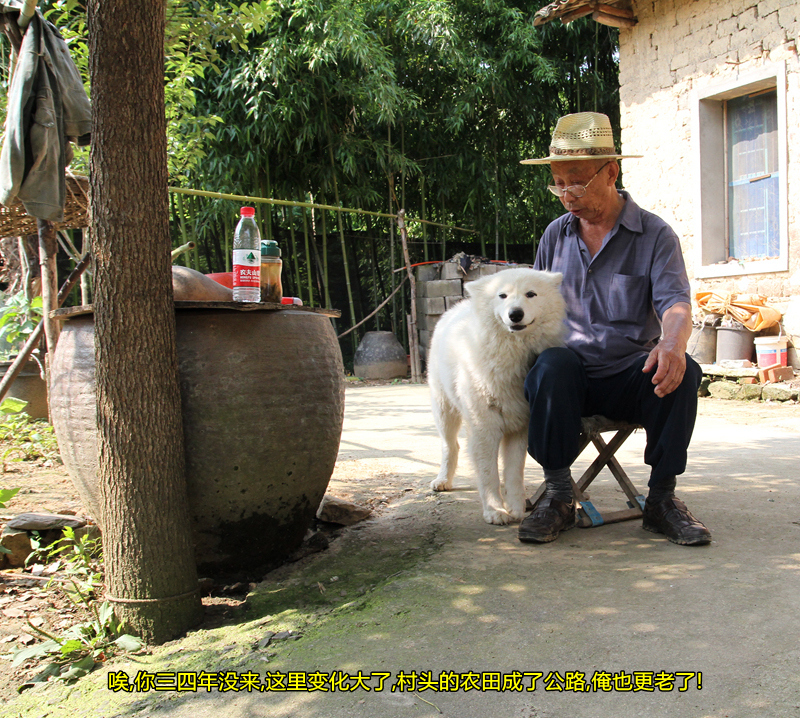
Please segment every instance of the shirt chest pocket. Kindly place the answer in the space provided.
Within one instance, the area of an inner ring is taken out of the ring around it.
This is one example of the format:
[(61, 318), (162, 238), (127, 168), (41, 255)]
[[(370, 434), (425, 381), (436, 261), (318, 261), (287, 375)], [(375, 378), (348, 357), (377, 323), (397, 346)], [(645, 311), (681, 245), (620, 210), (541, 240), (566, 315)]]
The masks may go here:
[(632, 322), (643, 321), (646, 316), (649, 302), (648, 292), (649, 288), (649, 281), (647, 276), (612, 274), (608, 297), (608, 316), (610, 321), (619, 322)]

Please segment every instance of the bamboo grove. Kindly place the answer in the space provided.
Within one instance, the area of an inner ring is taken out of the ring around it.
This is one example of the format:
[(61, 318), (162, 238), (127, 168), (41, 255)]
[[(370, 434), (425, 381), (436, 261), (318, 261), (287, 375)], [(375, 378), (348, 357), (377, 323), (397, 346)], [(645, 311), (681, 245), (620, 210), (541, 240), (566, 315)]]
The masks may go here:
[[(444, 259), (460, 251), (502, 260), (531, 262), (542, 230), (561, 207), (546, 191), (546, 169), (519, 165), (519, 159), (545, 154), (557, 116), (586, 109), (606, 112), (618, 126), (617, 31), (586, 19), (534, 29), (532, 19), (545, 0), (268, 0), (241, 3), (207, 0), (168, 0), (164, 69), (171, 187), (357, 209), (393, 216), (402, 207), (408, 215), (434, 223), (409, 225), (411, 263)], [(342, 309), (341, 332), (371, 312), (393, 290), (403, 262), (392, 219), (367, 214), (257, 204), (263, 237), (277, 240), (283, 252), (285, 294), (301, 297), (306, 304)], [(171, 192), (173, 245), (193, 239), (197, 248), (181, 260), (205, 273), (228, 270), (230, 240), (240, 204), (232, 201)], [(50, 19), (61, 28), (79, 65), (85, 65), (85, 19), (81, 0), (59, 0), (40, 4)], [(405, 298), (398, 298), (341, 343), (347, 365), (361, 331), (389, 328), (405, 341)]]

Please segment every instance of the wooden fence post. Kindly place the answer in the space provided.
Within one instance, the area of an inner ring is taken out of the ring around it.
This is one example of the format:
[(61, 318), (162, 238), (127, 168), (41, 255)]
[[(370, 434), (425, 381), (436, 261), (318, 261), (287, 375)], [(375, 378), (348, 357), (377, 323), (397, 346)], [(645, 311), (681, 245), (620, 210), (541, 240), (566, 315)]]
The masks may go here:
[(400, 232), (405, 265), (410, 285), (410, 312), (408, 319), (409, 346), (411, 361), (411, 383), (421, 383), (422, 376), (418, 341), (416, 303), (415, 280), (411, 266), (408, 248), (408, 240), (405, 222), (405, 209), (400, 209), (397, 214), (397, 221)]

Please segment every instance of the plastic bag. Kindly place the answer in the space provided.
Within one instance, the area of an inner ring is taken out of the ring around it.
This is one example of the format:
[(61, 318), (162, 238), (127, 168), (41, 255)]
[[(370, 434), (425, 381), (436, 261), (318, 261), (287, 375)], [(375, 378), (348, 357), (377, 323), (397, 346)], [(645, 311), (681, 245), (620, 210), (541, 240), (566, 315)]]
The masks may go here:
[(766, 305), (766, 297), (756, 294), (719, 294), (712, 292), (698, 292), (695, 296), (695, 300), (702, 309), (710, 313), (721, 314), (732, 318), (739, 322), (751, 331), (756, 332), (778, 325), (782, 316), (779, 311)]

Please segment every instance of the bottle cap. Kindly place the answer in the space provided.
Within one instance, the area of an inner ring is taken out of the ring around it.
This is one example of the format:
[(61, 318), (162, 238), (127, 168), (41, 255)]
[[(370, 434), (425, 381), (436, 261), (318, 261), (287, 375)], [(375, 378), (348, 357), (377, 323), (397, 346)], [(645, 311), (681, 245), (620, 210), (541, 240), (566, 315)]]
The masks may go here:
[(268, 256), (281, 257), (281, 251), (276, 241), (274, 240), (261, 240), (261, 257)]
[(245, 217), (254, 217), (255, 213), (255, 207), (242, 207), (240, 210), (240, 216)]

